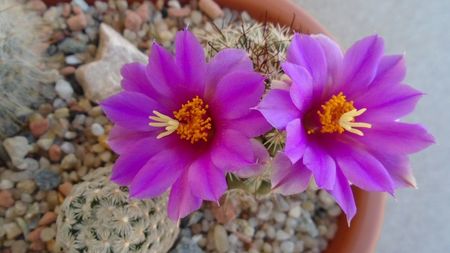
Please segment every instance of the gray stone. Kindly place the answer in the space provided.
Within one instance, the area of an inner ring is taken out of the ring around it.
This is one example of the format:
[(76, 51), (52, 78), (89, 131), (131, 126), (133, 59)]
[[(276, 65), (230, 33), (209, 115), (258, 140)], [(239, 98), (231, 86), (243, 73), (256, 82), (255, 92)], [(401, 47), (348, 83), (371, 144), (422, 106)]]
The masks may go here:
[(202, 249), (190, 238), (184, 237), (182, 237), (182, 238), (178, 244), (177, 244), (176, 248), (171, 251), (170, 253), (203, 253)]
[(51, 190), (55, 188), (60, 184), (61, 178), (59, 174), (53, 171), (46, 169), (42, 169), (37, 171), (34, 178), (36, 183), (40, 189), (46, 191)]
[(69, 38), (64, 39), (58, 46), (61, 51), (68, 54), (80, 53), (85, 51), (87, 47), (85, 43), (82, 41), (73, 38), (67, 37)]
[(6, 232), (6, 235), (7, 239), (11, 239), (10, 240), (15, 238), (21, 234), (22, 234), (22, 232), (20, 228), (17, 224), (13, 222), (14, 223), (8, 223), (4, 225), (4, 228)]
[(291, 241), (283, 241), (280, 246), (281, 252), (284, 253), (293, 253), (294, 251), (295, 246), (293, 242)]
[(3, 145), (11, 160), (15, 166), (20, 165), (23, 161), (24, 158), (29, 152), (32, 148), (28, 143), (28, 141), (25, 137), (21, 136), (15, 136), (17, 137), (8, 138), (3, 141)]
[(80, 66), (77, 70), (75, 74), (77, 80), (83, 88), (86, 98), (98, 102), (116, 93), (121, 90), (120, 82), (121, 78), (120, 73), (120, 69), (125, 63), (136, 62), (147, 63), (147, 56), (141, 52), (112, 28), (103, 23), (100, 26), (100, 41), (96, 58), (99, 60)]
[(281, 241), (282, 241), (286, 240), (290, 238), (290, 235), (286, 232), (282, 230), (278, 230), (276, 233), (276, 240)]
[(39, 163), (35, 159), (29, 158), (25, 158), (20, 164), (16, 166), (19, 169), (24, 170), (28, 170), (33, 171), (38, 169), (39, 167)]

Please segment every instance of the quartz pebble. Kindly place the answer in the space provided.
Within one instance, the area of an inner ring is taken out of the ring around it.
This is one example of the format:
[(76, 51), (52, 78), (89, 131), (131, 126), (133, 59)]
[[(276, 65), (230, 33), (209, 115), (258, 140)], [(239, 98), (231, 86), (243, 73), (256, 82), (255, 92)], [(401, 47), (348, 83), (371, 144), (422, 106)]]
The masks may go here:
[(56, 93), (62, 98), (67, 100), (71, 98), (73, 94), (73, 89), (70, 84), (70, 83), (62, 79), (61, 79), (56, 82), (55, 89)]
[(100, 136), (104, 134), (104, 129), (100, 124), (96, 123), (94, 123), (93, 125), (92, 123), (91, 130), (92, 134), (96, 136)]
[(28, 141), (25, 137), (21, 136), (18, 136), (14, 137), (8, 138), (3, 141), (3, 145), (14, 165), (18, 165), (22, 162), (24, 158), (28, 153), (32, 149), (28, 142)]
[(227, 237), (227, 233), (224, 227), (220, 225), (216, 225), (214, 228), (214, 241), (215, 247), (218, 252), (223, 253), (228, 251), (230, 246), (229, 245), (228, 239)]
[(6, 232), (6, 238), (10, 240), (15, 238), (21, 234), (22, 234), (22, 230), (20, 228), (17, 224), (13, 222), (14, 223), (10, 223), (4, 224), (4, 228)]

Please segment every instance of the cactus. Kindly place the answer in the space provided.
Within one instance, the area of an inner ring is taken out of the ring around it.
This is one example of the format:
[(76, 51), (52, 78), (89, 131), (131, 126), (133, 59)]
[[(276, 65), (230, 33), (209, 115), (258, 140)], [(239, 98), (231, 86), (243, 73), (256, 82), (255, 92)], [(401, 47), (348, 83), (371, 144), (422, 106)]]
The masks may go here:
[(133, 252), (167, 252), (175, 241), (179, 231), (177, 225), (167, 218), (166, 209), (167, 196), (144, 201), (140, 200), (129, 200), (128, 195), (128, 189), (117, 185), (111, 182), (109, 176), (101, 175), (107, 173), (96, 173), (98, 174), (87, 178), (91, 181), (86, 181), (75, 186), (71, 193), (64, 201), (60, 208), (57, 223), (57, 243), (63, 252), (98, 252), (113, 253), (118, 252), (122, 253)]
[(207, 55), (212, 56), (217, 52), (225, 48), (240, 48), (247, 51), (254, 65), (255, 70), (266, 75), (268, 80), (280, 79), (282, 72), (280, 72), (280, 61), (282, 61), (288, 46), (292, 37), (292, 31), (289, 27), (284, 27), (270, 23), (261, 24), (250, 21), (243, 21), (242, 24), (235, 22), (225, 28), (217, 31), (198, 35), (204, 43), (207, 44)]
[(0, 139), (17, 133), (26, 121), (26, 116), (32, 112), (31, 107), (35, 107), (42, 102), (42, 97), (39, 93), (42, 88), (42, 83), (51, 83), (57, 76), (57, 72), (53, 71), (44, 70), (42, 64), (44, 62), (41, 54), (46, 46), (42, 43), (45, 39), (45, 34), (43, 30), (41, 19), (36, 13), (26, 10), (21, 1), (11, 0), (1, 0), (0, 5), (0, 117), (3, 119), (0, 123)]

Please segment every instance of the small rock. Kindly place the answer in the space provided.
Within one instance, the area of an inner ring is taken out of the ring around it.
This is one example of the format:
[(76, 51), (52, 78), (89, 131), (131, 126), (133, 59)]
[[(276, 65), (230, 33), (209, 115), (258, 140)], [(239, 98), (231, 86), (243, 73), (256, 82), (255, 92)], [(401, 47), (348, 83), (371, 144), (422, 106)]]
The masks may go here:
[(64, 75), (65, 76), (70, 75), (75, 73), (76, 69), (75, 67), (71, 66), (67, 66), (65, 67), (60, 70), (60, 74)]
[(99, 1), (95, 1), (95, 7), (99, 13), (103, 13), (107, 11), (108, 9), (108, 4), (105, 2)]
[(54, 222), (55, 222), (57, 218), (57, 214), (49, 211), (50, 212), (46, 212), (39, 221), (38, 224), (40, 226), (45, 226), (49, 225)]
[(25, 193), (32, 194), (36, 189), (36, 183), (32, 180), (28, 179), (28, 180), (21, 181), (17, 183), (17, 189), (18, 189)]
[(75, 55), (70, 55), (65, 58), (65, 63), (69, 65), (78, 65), (82, 63), (83, 61)]
[(80, 31), (84, 29), (87, 25), (87, 20), (85, 15), (82, 12), (78, 14), (67, 19), (67, 24), (72, 31)]
[(61, 169), (64, 170), (68, 170), (76, 168), (76, 165), (77, 167), (79, 161), (78, 160), (74, 154), (67, 154), (63, 159), (61, 163)]
[(202, 21), (203, 17), (202, 13), (200, 11), (196, 10), (192, 11), (191, 15), (191, 19), (192, 23), (196, 25), (200, 25)]
[(33, 240), (35, 241), (31, 241), (33, 242), (31, 243), (29, 248), (34, 251), (39, 252), (43, 252), (45, 248), (45, 243), (39, 240)]
[(18, 216), (22, 216), (26, 213), (27, 209), (27, 205), (23, 202), (19, 200), (20, 201), (16, 201), (14, 207), (15, 214)]
[(35, 176), (35, 181), (38, 186), (41, 190), (47, 191), (55, 188), (60, 184), (61, 178), (59, 174), (53, 171), (46, 169), (42, 169), (38, 171), (37, 172)]
[(142, 20), (144, 22), (148, 21), (150, 17), (149, 6), (150, 5), (146, 2), (144, 2), (136, 9), (136, 13)]
[(281, 241), (282, 241), (286, 240), (290, 238), (290, 235), (286, 232), (282, 230), (278, 230), (276, 233), (276, 240)]
[(40, 116), (32, 117), (31, 117), (29, 125), (29, 128), (31, 132), (34, 137), (38, 137), (45, 133), (48, 130), (49, 126), (49, 122), (47, 118), (43, 118), (42, 116), (38, 114)]
[(40, 239), (40, 237), (41, 231), (45, 228), (41, 227), (39, 227), (35, 229), (28, 234), (27, 239), (30, 241), (36, 241)]
[(125, 15), (125, 19), (124, 24), (126, 29), (128, 29), (132, 31), (139, 31), (140, 28), (142, 24), (142, 19), (137, 13), (133, 11), (127, 10)]
[(16, 166), (18, 169), (23, 170), (27, 170), (31, 171), (36, 170), (39, 168), (39, 164), (35, 159), (29, 158), (25, 158), (22, 162), (22, 163)]
[(170, 17), (179, 18), (185, 17), (190, 15), (191, 14), (191, 10), (188, 6), (181, 8), (169, 8), (168, 10), (168, 14)]
[(83, 88), (86, 98), (96, 102), (99, 102), (121, 90), (120, 81), (120, 75), (113, 75), (110, 73), (120, 73), (120, 70), (125, 63), (136, 62), (147, 63), (147, 56), (141, 52), (132, 44), (125, 39), (111, 27), (103, 23), (100, 26), (100, 40), (96, 58), (99, 60), (80, 66), (77, 70), (75, 74), (77, 80)]
[(291, 241), (283, 241), (280, 246), (281, 252), (284, 253), (292, 253), (294, 252), (294, 248), (295, 246), (293, 242)]
[(177, 245), (176, 248), (169, 252), (172, 253), (204, 253), (200, 248), (191, 238), (183, 237), (182, 237), (180, 241)]
[(300, 206), (296, 206), (289, 211), (289, 216), (295, 218), (299, 218), (301, 214), (301, 208)]
[(59, 79), (56, 83), (55, 88), (56, 93), (62, 98), (66, 100), (68, 100), (71, 98), (72, 98), (74, 91), (70, 83), (63, 79)]
[(2, 190), (6, 190), (10, 189), (14, 187), (14, 183), (11, 181), (7, 179), (2, 179), (0, 182), (0, 189)]
[(5, 190), (1, 190), (0, 193), (0, 207), (3, 207), (8, 208), (14, 205), (15, 201), (10, 191)]
[(69, 182), (66, 182), (62, 184), (58, 187), (58, 189), (64, 196), (68, 196), (70, 193), (72, 189), (73, 185)]
[(25, 137), (21, 136), (15, 136), (17, 137), (8, 138), (3, 141), (3, 145), (5, 149), (12, 161), (14, 165), (18, 165), (22, 162), (24, 158), (32, 148), (28, 143), (28, 141)]
[(88, 3), (85, 2), (87, 1), (81, 0), (72, 0), (72, 3), (79, 7), (85, 12), (87, 12), (89, 9), (90, 8)]
[(43, 242), (47, 242), (53, 240), (55, 238), (56, 232), (54, 228), (50, 227), (47, 227), (43, 229), (40, 234), (40, 237)]
[(67, 107), (63, 107), (61, 108), (60, 108), (56, 110), (55, 110), (54, 114), (56, 118), (68, 118), (70, 116), (70, 112), (68, 108)]
[(87, 45), (83, 42), (79, 40), (73, 38), (67, 37), (69, 38), (65, 38), (58, 46), (59, 50), (67, 54), (81, 53), (85, 51), (87, 47)]
[(17, 240), (13, 242), (11, 246), (11, 253), (26, 253), (27, 251), (27, 247), (28, 247), (27, 243), (23, 240)]
[(75, 147), (72, 143), (68, 142), (63, 142), (61, 145), (61, 149), (64, 153), (69, 154), (74, 153), (75, 151)]
[(56, 144), (52, 144), (48, 151), (49, 157), (51, 161), (56, 162), (60, 160), (61, 158), (61, 148)]
[(104, 134), (105, 133), (104, 129), (100, 124), (96, 123), (93, 123), (91, 127), (91, 131), (94, 136), (100, 136)]
[(54, 140), (50, 138), (45, 137), (41, 137), (37, 142), (37, 145), (42, 149), (46, 151), (49, 150), (49, 149), (53, 143)]
[(28, 2), (26, 6), (32, 10), (38, 12), (42, 14), (43, 13), (47, 10), (47, 6), (46, 5), (43, 1), (39, 0), (32, 0)]
[(320, 192), (319, 190), (319, 200), (323, 203), (325, 207), (329, 207), (336, 203), (335, 202), (331, 196), (325, 191), (321, 190)]
[(228, 251), (230, 247), (228, 240), (227, 233), (224, 227), (220, 225), (216, 225), (214, 228), (214, 243), (215, 247), (218, 252), (223, 253)]
[(6, 232), (6, 235), (7, 239), (11, 240), (22, 234), (22, 232), (20, 228), (17, 224), (13, 222), (14, 223), (8, 223), (4, 225), (4, 228)]
[(214, 19), (218, 18), (223, 16), (224, 14), (222, 10), (218, 4), (212, 0), (199, 0), (198, 4), (200, 9), (201, 10), (207, 15), (211, 18)]
[(286, 218), (286, 214), (281, 212), (277, 212), (274, 214), (274, 218), (277, 223), (282, 224), (285, 222)]

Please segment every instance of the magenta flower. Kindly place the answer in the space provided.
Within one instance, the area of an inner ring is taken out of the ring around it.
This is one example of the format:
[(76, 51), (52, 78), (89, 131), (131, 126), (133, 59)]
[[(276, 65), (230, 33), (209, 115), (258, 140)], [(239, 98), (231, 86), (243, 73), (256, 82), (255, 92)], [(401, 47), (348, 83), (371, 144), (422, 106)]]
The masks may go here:
[(227, 49), (220, 52), (207, 64), (203, 49), (192, 33), (188, 31), (177, 32), (175, 44), (176, 52), (175, 58), (157, 43), (153, 44), (148, 65), (133, 63), (125, 65), (122, 69), (122, 86), (124, 91), (105, 100), (101, 104), (107, 116), (115, 125), (111, 132), (109, 142), (112, 149), (120, 155), (113, 169), (112, 180), (119, 184), (130, 186), (130, 196), (137, 198), (149, 198), (161, 195), (171, 187), (168, 206), (168, 214), (174, 221), (182, 218), (200, 207), (203, 200), (218, 201), (227, 188), (225, 173), (236, 171), (245, 174), (242, 170), (246, 168), (253, 170), (261, 151), (261, 144), (256, 145), (252, 138), (268, 131), (270, 126), (258, 111), (250, 109), (257, 105), (264, 91), (263, 76), (253, 71), (252, 63), (244, 50)]
[(319, 187), (329, 191), (347, 215), (349, 222), (354, 216), (356, 209), (350, 183), (368, 191), (379, 191), (393, 193), (396, 188), (416, 185), (408, 161), (408, 155), (422, 150), (434, 142), (433, 137), (420, 125), (400, 122), (398, 119), (410, 113), (414, 108), (422, 93), (403, 83), (406, 72), (403, 55), (384, 55), (383, 39), (378, 36), (371, 36), (358, 41), (343, 55), (337, 44), (323, 35), (313, 36), (296, 34), (287, 52), (287, 61), (281, 66), (291, 80), (289, 89), (273, 89), (264, 98), (257, 108), (276, 129), (286, 129), (287, 135), (284, 153), (275, 158), (272, 182), (273, 188), (285, 194), (292, 194), (305, 190), (312, 174)]

